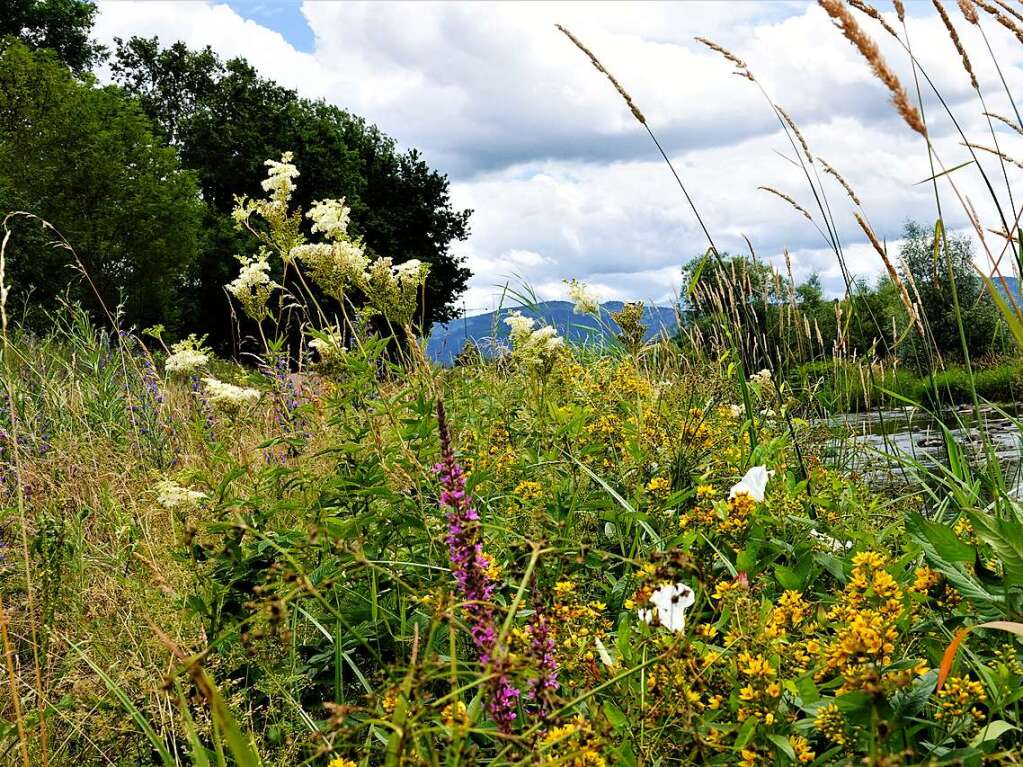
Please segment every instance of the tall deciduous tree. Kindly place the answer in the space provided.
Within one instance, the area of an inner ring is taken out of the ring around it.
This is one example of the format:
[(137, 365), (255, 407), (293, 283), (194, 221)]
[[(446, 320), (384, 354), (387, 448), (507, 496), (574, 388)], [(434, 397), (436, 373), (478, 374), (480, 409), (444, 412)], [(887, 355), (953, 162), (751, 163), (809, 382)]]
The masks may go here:
[(415, 150), (402, 151), (374, 126), (338, 107), (301, 98), (293, 91), (261, 76), (241, 58), (223, 62), (209, 49), (194, 51), (179, 43), (162, 49), (157, 40), (137, 38), (119, 42), (111, 65), (116, 81), (138, 100), (180, 152), (184, 165), (196, 171), (208, 209), (203, 254), (195, 271), (194, 314), (206, 332), (222, 339), (228, 336), (223, 286), (238, 269), (234, 256), (250, 247), (248, 240), (237, 235), (229, 216), (236, 195), (262, 195), (259, 183), (264, 176), (263, 161), (291, 150), (301, 171), (294, 202), (306, 208), (315, 199), (344, 196), (352, 209), (351, 230), (362, 236), (371, 254), (389, 256), (397, 263), (416, 258), (431, 265), (422, 314), (427, 323), (452, 319), (457, 298), (464, 291), (469, 273), (451, 251), (451, 243), (467, 237), (470, 211), (452, 208), (447, 177), (431, 169)]
[[(116, 87), (98, 88), (90, 78), (79, 82), (51, 51), (34, 52), (19, 41), (9, 38), (0, 47), (0, 211), (26, 210), (50, 222), (72, 245), (105, 304), (112, 310), (123, 298), (127, 320), (134, 324), (173, 323), (182, 317), (178, 297), (198, 252), (202, 205), (194, 174), (180, 169), (175, 150), (164, 145), (154, 132), (151, 120)], [(41, 232), (39, 226), (21, 222), (9, 248), (7, 281), (13, 286), (11, 304), (30, 295), (33, 306), (50, 306), (71, 283), (71, 295), (98, 312), (98, 300), (80, 274), (70, 267), (71, 254), (48, 244), (54, 237)]]
[(34, 49), (52, 49), (66, 65), (79, 74), (89, 70), (102, 54), (103, 49), (89, 38), (97, 9), (95, 4), (86, 0), (5, 0), (0, 5), (0, 37), (15, 36)]

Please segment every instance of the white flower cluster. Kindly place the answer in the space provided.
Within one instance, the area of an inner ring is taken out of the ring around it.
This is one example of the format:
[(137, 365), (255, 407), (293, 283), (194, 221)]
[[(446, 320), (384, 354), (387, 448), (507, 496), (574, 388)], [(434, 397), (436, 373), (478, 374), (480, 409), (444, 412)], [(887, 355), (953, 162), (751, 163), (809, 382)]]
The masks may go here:
[(272, 290), (275, 286), (269, 275), (270, 267), (267, 254), (262, 251), (257, 257), (237, 256), (241, 268), (238, 276), (226, 286), (227, 290), (238, 299), (249, 316), (258, 320), (265, 316), (267, 308), (267, 304)]
[(843, 542), (825, 533), (819, 531), (815, 529), (811, 529), (809, 533), (812, 538), (824, 548), (829, 551), (837, 553), (843, 553), (852, 548), (853, 543), (850, 539)]
[(365, 293), (371, 306), (393, 323), (403, 325), (411, 322), (417, 307), (420, 288), (425, 284), (430, 265), (414, 259), (395, 265), (390, 257), (376, 258), (369, 266), (365, 283), (360, 286)]
[(279, 203), (287, 203), (294, 190), (293, 178), (297, 178), (300, 174), (296, 166), (292, 163), (293, 155), (290, 151), (283, 154), (280, 161), (268, 159), (264, 163), (269, 169), (267, 178), (261, 183), (263, 190), (271, 194), (275, 201)]
[(767, 386), (772, 383), (771, 372), (767, 369), (763, 369), (758, 372), (751, 375), (749, 380), (753, 383), (763, 386)]
[(344, 293), (350, 285), (362, 286), (369, 280), (367, 269), (370, 263), (359, 241), (348, 239), (342, 239), (329, 243), (303, 244), (292, 249), (291, 256), (301, 261), (309, 271), (311, 277), (325, 292), (342, 302)]
[(157, 501), (160, 505), (169, 509), (193, 507), (207, 498), (207, 494), (192, 490), (183, 486), (172, 480), (162, 480), (156, 484)]
[(638, 612), (639, 618), (647, 624), (653, 623), (655, 617), (658, 623), (672, 632), (683, 632), (685, 627), (685, 611), (695, 602), (695, 595), (693, 589), (684, 583), (679, 582), (674, 584), (664, 584), (654, 591), (650, 597), (651, 608), (641, 608)]
[(257, 389), (246, 387), (241, 387), (221, 381), (212, 377), (205, 377), (203, 380), (209, 401), (212, 406), (225, 412), (231, 414), (237, 413), (242, 407), (254, 404), (259, 401), (261, 394)]
[(347, 228), (350, 216), (350, 210), (345, 203), (345, 198), (339, 199), (326, 199), (319, 201), (315, 201), (306, 215), (313, 223), (311, 229), (312, 233), (322, 233), (327, 239), (337, 241), (345, 238), (347, 234)]
[(574, 304), (574, 312), (580, 314), (587, 314), (599, 316), (600, 308), (600, 304), (598, 298), (588, 286), (574, 279), (568, 282), (568, 290), (569, 296)]
[(193, 374), (207, 365), (209, 361), (209, 352), (202, 348), (202, 341), (193, 334), (186, 339), (171, 346), (171, 354), (166, 358), (165, 367), (168, 374), (186, 375)]
[(534, 319), (523, 316), (520, 311), (514, 311), (503, 320), (510, 330), (513, 357), (530, 366), (541, 368), (547, 368), (552, 364), (564, 345), (564, 340), (552, 326), (546, 325), (536, 329)]

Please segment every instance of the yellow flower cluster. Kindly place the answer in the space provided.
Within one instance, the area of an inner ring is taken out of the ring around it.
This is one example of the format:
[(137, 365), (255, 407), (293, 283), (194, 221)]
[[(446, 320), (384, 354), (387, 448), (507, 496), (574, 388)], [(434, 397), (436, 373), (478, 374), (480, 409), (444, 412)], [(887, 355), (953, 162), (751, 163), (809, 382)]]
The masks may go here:
[(936, 721), (959, 720), (965, 718), (971, 718), (975, 721), (981, 721), (985, 717), (983, 710), (978, 706), (987, 700), (985, 689), (980, 682), (966, 677), (949, 677), (944, 685), (937, 695), (937, 710), (934, 715)]
[(589, 720), (580, 715), (565, 724), (552, 728), (542, 739), (540, 749), (542, 753), (541, 763), (546, 764), (554, 763), (571, 767), (606, 767), (607, 762), (600, 750), (600, 741)]
[(559, 668), (569, 675), (581, 668), (596, 669), (596, 639), (604, 640), (608, 637), (613, 625), (607, 614), (607, 604), (596, 600), (587, 600), (579, 594), (576, 584), (570, 580), (556, 582), (554, 587), (555, 599), (553, 610), (553, 620), (550, 627), (555, 642)]

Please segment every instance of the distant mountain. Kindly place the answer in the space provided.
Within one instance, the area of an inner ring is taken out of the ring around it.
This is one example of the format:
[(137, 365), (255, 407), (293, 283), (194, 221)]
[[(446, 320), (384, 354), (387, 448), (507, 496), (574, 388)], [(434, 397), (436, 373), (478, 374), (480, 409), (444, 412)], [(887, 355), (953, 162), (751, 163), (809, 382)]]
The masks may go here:
[[(508, 328), (503, 320), (514, 311), (518, 311), (537, 320), (537, 324), (547, 324), (556, 328), (561, 335), (576, 345), (603, 343), (606, 333), (592, 316), (573, 313), (573, 303), (565, 301), (550, 301), (537, 304), (535, 310), (524, 307), (507, 307), (495, 312), (467, 317), (434, 326), (427, 345), (427, 352), (431, 359), (445, 365), (451, 365), (469, 338), (485, 352), (492, 351), (508, 343)], [(675, 332), (677, 321), (674, 308), (647, 305), (644, 309), (644, 324), (648, 325), (647, 338), (653, 337), (663, 330), (670, 334)], [(602, 321), (616, 332), (618, 327), (610, 317), (610, 313), (620, 311), (625, 305), (621, 302), (606, 302), (601, 307)]]
[(1006, 293), (1005, 287), (1007, 287), (1008, 291), (1016, 302), (1017, 306), (1023, 306), (1020, 302), (1021, 298), (1020, 282), (1017, 277), (1004, 276), (1005, 286), (1001, 285), (1001, 279), (996, 278), (992, 281), (1003, 295)]

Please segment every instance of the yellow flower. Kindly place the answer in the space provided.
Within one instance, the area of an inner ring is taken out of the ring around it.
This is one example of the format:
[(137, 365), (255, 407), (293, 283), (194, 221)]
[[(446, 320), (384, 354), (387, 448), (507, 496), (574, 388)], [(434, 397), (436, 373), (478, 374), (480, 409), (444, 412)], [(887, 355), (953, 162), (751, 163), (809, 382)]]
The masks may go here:
[(671, 483), (667, 478), (661, 477), (654, 477), (647, 483), (646, 490), (654, 494), (665, 494), (671, 489)]
[(577, 585), (571, 581), (566, 580), (557, 582), (554, 587), (554, 590), (557, 595), (562, 596), (569, 594), (575, 591)]
[(328, 767), (358, 767), (355, 761), (338, 757), (333, 759), (328, 763)]

